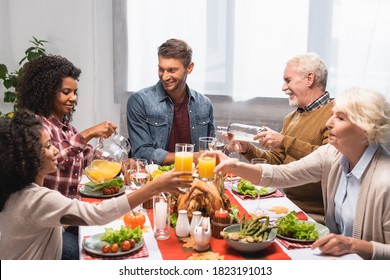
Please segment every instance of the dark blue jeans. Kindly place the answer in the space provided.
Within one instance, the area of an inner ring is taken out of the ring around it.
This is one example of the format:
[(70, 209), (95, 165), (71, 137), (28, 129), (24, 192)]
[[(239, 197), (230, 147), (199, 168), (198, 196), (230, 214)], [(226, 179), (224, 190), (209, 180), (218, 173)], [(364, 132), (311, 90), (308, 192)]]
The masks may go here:
[(73, 227), (71, 226), (66, 229), (63, 233), (63, 237), (62, 256), (61, 260), (79, 260), (79, 255), (78, 234), (78, 227)]

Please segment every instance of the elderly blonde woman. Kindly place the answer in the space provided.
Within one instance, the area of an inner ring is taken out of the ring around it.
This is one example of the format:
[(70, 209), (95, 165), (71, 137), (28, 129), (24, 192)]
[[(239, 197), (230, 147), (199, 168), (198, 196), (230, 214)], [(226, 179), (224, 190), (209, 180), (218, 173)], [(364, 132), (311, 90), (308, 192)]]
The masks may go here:
[(332, 255), (341, 255), (349, 253), (356, 253), (364, 259), (390, 259), (390, 154), (382, 144), (389, 140), (390, 128), (390, 105), (383, 95), (371, 90), (360, 88), (350, 88), (338, 97), (330, 118), (326, 123), (329, 130), (329, 144), (320, 147), (312, 153), (298, 161), (285, 165), (249, 165), (227, 157), (223, 153), (218, 153), (220, 162), (215, 171), (232, 172), (249, 180), (256, 184), (278, 187), (293, 187), (305, 183), (321, 181), (324, 199), (325, 215), (325, 223), (332, 233), (315, 241), (312, 248), (318, 248), (322, 253)]

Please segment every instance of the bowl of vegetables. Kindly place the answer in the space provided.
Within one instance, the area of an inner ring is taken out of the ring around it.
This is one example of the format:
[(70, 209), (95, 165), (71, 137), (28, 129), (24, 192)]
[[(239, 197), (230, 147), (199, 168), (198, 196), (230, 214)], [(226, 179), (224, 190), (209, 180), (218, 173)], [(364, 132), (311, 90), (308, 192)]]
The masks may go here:
[(266, 249), (271, 246), (275, 239), (277, 230), (269, 225), (269, 216), (263, 216), (261, 217), (255, 217), (248, 220), (244, 220), (239, 224), (234, 224), (225, 228), (221, 233), (221, 234), (226, 241), (229, 246), (238, 251), (245, 253), (252, 253), (261, 251)]

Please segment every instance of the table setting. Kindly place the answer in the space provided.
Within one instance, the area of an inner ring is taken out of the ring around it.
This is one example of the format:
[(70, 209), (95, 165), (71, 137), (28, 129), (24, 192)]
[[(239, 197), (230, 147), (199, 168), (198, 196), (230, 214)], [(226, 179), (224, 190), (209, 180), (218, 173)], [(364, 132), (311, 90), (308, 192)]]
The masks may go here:
[[(352, 254), (339, 257), (321, 255), (318, 251), (312, 252), (311, 245), (316, 239), (330, 232), (325, 226), (316, 223), (276, 188), (267, 188), (252, 185), (240, 177), (233, 181), (222, 175), (213, 173), (216, 162), (215, 158), (201, 159), (195, 169), (193, 162), (193, 144), (178, 144), (174, 169), (194, 172), (193, 181), (178, 197), (168, 193), (162, 193), (151, 198), (150, 201), (133, 209), (133, 216), (140, 212), (144, 217), (143, 224), (133, 228), (126, 223), (124, 217), (102, 226), (79, 226), (80, 259), (86, 260), (105, 259), (196, 260), (238, 260), (253, 259), (274, 260), (317, 259), (361, 259), (356, 255)], [(152, 172), (155, 176), (164, 172), (168, 172), (173, 166), (164, 167), (144, 162), (133, 170), (129, 166), (122, 168), (121, 173), (113, 178), (118, 184), (119, 192), (112, 195), (99, 194), (93, 191), (93, 187), (104, 182), (96, 182), (87, 172), (79, 185), (80, 199), (92, 203), (99, 203), (105, 199), (115, 199), (116, 196), (135, 191), (148, 181), (140, 182), (132, 180), (135, 175), (145, 171), (149, 180), (153, 180)], [(299, 237), (283, 236), (280, 232), (281, 225), (277, 223), (292, 213), (300, 226), (309, 228), (316, 233), (315, 237)], [(200, 138), (200, 152), (208, 150), (216, 150), (216, 139), (211, 137)], [(114, 233), (121, 237), (110, 238), (106, 236)], [(91, 194), (84, 190), (92, 185)], [(132, 246), (127, 245), (132, 239)]]

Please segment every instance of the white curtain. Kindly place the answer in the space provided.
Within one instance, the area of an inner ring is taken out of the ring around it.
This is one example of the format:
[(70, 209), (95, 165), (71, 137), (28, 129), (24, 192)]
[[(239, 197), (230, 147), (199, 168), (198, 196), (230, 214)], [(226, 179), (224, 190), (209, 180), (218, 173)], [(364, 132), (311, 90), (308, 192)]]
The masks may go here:
[(145, 0), (127, 0), (128, 58), (128, 74), (127, 87), (128, 91), (136, 91), (157, 82), (157, 48), (167, 39), (175, 37), (187, 41), (193, 49), (194, 70), (188, 79), (189, 86), (202, 93), (228, 95), (237, 100), (245, 100), (256, 96), (275, 97), (285, 97), (281, 90), (283, 79), (283, 70), (288, 59), (297, 54), (314, 51), (323, 57), (329, 69), (328, 89), (332, 96), (349, 86), (362, 85), (376, 89), (390, 97), (389, 85), (390, 81), (390, 16), (390, 1), (380, 0), (349, 0), (339, 1), (305, 0), (299, 1), (279, 0), (269, 1), (247, 0), (243, 1), (227, 0), (167, 0), (163, 1)]

